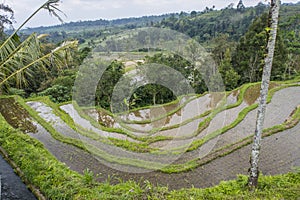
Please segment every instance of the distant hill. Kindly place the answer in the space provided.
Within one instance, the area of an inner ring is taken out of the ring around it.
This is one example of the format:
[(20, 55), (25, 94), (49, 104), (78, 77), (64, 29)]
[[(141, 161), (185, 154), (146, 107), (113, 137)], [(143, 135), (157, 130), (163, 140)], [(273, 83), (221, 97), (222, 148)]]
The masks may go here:
[[(188, 16), (171, 17), (162, 20), (160, 24), (163, 27), (168, 27), (174, 30), (185, 33), (192, 37), (196, 38), (198, 41), (203, 42), (210, 40), (215, 37), (219, 34), (228, 34), (231, 39), (236, 41), (242, 36), (243, 36), (248, 29), (250, 25), (257, 17), (261, 16), (264, 12), (268, 12), (268, 5), (260, 3), (254, 7), (240, 8), (240, 9), (232, 7), (232, 4), (223, 9), (219, 10), (215, 10), (212, 8), (206, 8), (204, 11), (196, 13), (192, 13)], [(300, 2), (294, 4), (291, 3), (287, 4), (282, 4), (280, 12), (280, 25), (286, 24), (292, 17), (299, 15), (300, 7)]]
[[(148, 26), (165, 27), (187, 34), (201, 42), (211, 41), (214, 38), (220, 34), (229, 34), (229, 38), (234, 41), (238, 41), (240, 37), (244, 35), (251, 23), (264, 12), (268, 12), (268, 5), (260, 3), (254, 7), (240, 8), (236, 8), (231, 4), (220, 10), (216, 10), (214, 8), (207, 8), (202, 11), (187, 13), (183, 12), (179, 13), (173, 13), (156, 16), (146, 16), (134, 18), (128, 18), (112, 20), (105, 20), (101, 19), (93, 21), (84, 21), (72, 22), (54, 26), (44, 27), (30, 28), (22, 30), (22, 34), (29, 34), (33, 32), (50, 34), (49, 40), (52, 42), (59, 42), (69, 38), (78, 39), (82, 43), (88, 43), (91, 45), (100, 41), (107, 36), (125, 30)], [(290, 3), (281, 5), (280, 18), (280, 24), (282, 29), (290, 29), (293, 22), (298, 31), (299, 29), (299, 18), (300, 2), (294, 4)]]
[(111, 34), (117, 33), (122, 30), (125, 30), (137, 28), (150, 26), (154, 26), (155, 24), (159, 24), (162, 20), (171, 16), (179, 16), (179, 14), (172, 13), (174, 14), (165, 14), (157, 16), (148, 16), (127, 18), (111, 20), (107, 20), (101, 19), (93, 21), (85, 21), (71, 22), (53, 26), (31, 28), (23, 29), (21, 33), (27, 35), (34, 32), (42, 34), (43, 33), (50, 34), (50, 37), (47, 39), (51, 42), (57, 43), (63, 40), (72, 38), (74, 39), (78, 39), (80, 43), (84, 43), (87, 41), (93, 43), (100, 39), (105, 37)]
[(126, 18), (111, 20), (107, 20), (101, 19), (93, 21), (90, 20), (86, 21), (70, 22), (59, 25), (44, 27), (42, 26), (40, 27), (23, 29), (22, 32), (26, 34), (33, 33), (31, 32), (44, 33), (49, 33), (57, 31), (65, 31), (66, 33), (79, 32), (83, 30), (83, 29), (88, 30), (101, 29), (111, 27), (117, 27), (134, 28), (141, 27), (150, 26), (161, 21), (166, 18), (168, 18), (173, 15), (177, 16), (180, 14), (162, 14), (164, 15), (152, 16), (134, 17), (130, 18)]

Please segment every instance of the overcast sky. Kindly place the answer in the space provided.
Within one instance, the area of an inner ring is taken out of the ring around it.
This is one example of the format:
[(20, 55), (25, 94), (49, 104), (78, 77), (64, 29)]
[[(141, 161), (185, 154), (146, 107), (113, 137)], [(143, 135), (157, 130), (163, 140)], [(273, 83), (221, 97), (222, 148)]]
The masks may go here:
[[(232, 3), (237, 4), (239, 0), (63, 0), (60, 4), (59, 8), (68, 16), (63, 18), (65, 22), (84, 20), (109, 19), (112, 19), (128, 17), (133, 17), (149, 15), (153, 15), (183, 11), (190, 12), (194, 10), (199, 11), (203, 10), (206, 7), (211, 7), (215, 5), (217, 9), (223, 8)], [(16, 26), (21, 23), (42, 4), (47, 0), (0, 0), (0, 2), (10, 5), (15, 12), (15, 19), (17, 22)], [(29, 27), (44, 26), (59, 24), (59, 21), (53, 17), (50, 17), (46, 11), (42, 11), (26, 25)], [(256, 6), (260, 1), (265, 2), (267, 0), (243, 0), (245, 6)], [(293, 2), (294, 4), (300, 0), (282, 0), (283, 3)]]

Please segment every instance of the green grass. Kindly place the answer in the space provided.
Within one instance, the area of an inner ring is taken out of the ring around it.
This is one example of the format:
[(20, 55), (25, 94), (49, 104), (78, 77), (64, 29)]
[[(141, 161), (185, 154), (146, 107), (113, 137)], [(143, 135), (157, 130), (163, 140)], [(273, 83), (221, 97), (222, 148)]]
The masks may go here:
[(78, 199), (82, 200), (91, 199), (136, 199), (143, 196), (143, 188), (136, 183), (131, 181), (127, 182), (123, 182), (115, 186), (110, 185), (109, 182), (105, 183), (98, 183), (90, 179), (90, 174), (81, 175), (69, 169), (66, 165), (61, 163), (44, 148), (43, 144), (27, 135), (15, 130), (7, 124), (3, 117), (0, 115), (0, 145), (5, 149), (8, 154), (10, 159), (14, 161), (24, 174), (23, 179), (38, 187), (47, 199)]
[(273, 176), (260, 176), (259, 181), (258, 189), (252, 192), (248, 190), (246, 186), (247, 182), (247, 176), (239, 175), (237, 179), (232, 181), (223, 181), (218, 185), (214, 187), (203, 189), (191, 188), (193, 189), (184, 189), (177, 191), (173, 191), (169, 196), (168, 194), (168, 199), (194, 199), (217, 200), (236, 200), (243, 199), (248, 200), (267, 199), (271, 200), (288, 199), (299, 199), (300, 189), (300, 172), (298, 172), (281, 175)]

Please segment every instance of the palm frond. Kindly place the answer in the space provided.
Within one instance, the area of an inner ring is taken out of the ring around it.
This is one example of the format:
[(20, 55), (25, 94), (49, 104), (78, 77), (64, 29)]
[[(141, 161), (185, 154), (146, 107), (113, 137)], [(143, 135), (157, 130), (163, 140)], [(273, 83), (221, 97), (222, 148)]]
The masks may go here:
[(0, 93), (3, 85), (7, 84), (9, 80), (15, 80), (17, 86), (27, 85), (27, 81), (26, 77), (33, 77), (33, 70), (28, 68), (38, 68), (45, 72), (47, 71), (47, 67), (52, 66), (59, 68), (67, 65), (66, 58), (67, 53), (69, 49), (77, 46), (77, 41), (63, 43), (63, 44), (49, 53), (45, 55), (41, 53), (40, 39), (47, 35), (42, 35), (38, 36), (35, 34), (30, 35), (27, 39), (22, 42), (17, 34), (20, 29), (34, 16), (42, 9), (48, 10), (50, 14), (58, 18), (62, 23), (63, 21), (61, 17), (60, 17), (58, 13), (63, 13), (58, 7), (59, 0), (47, 0), (44, 4), (37, 9), (33, 14), (26, 19), (24, 23), (15, 30), (13, 34), (3, 42), (0, 46)]
[(65, 42), (60, 46), (53, 50), (49, 53), (40, 57), (40, 58), (34, 60), (28, 64), (16, 70), (11, 73), (6, 77), (4, 79), (0, 80), (0, 86), (1, 86), (14, 77), (15, 79), (16, 77), (17, 82), (21, 80), (17, 80), (18, 78), (22, 79), (22, 73), (23, 73), (29, 68), (33, 66), (38, 66), (40, 67), (54, 65), (58, 65), (58, 66), (64, 63), (65, 63), (64, 58), (61, 57), (62, 54), (69, 50), (77, 47), (78, 43), (77, 41), (67, 41), (69, 42)]
[[(10, 50), (5, 54), (10, 53), (1, 61), (0, 65), (0, 69), (1, 73), (0, 76), (0, 80), (4, 79), (10, 74), (31, 62), (39, 58), (42, 54), (40, 50), (40, 44), (38, 38), (36, 34), (32, 34), (24, 41), (17, 46), (15, 46), (15, 49)], [(28, 82), (24, 79), (25, 75), (30, 75), (30, 71), (27, 71), (23, 73), (23, 76), (18, 76), (16, 79), (16, 83), (20, 88), (22, 85), (26, 86)]]
[(47, 10), (48, 10), (49, 14), (56, 17), (57, 19), (58, 17), (58, 20), (62, 23), (64, 22), (62, 18), (60, 17), (58, 13), (63, 14), (65, 16), (66, 16), (63, 12), (63, 11), (58, 8), (59, 3), (58, 5), (59, 0), (53, 0), (49, 1), (45, 4), (43, 8)]
[(9, 5), (2, 4), (0, 4), (0, 10), (5, 11), (3, 12), (8, 12), (12, 14), (14, 14), (14, 11), (12, 10), (13, 9), (8, 6)]
[[(0, 49), (1, 58), (0, 65), (0, 71), (1, 69), (2, 68), (6, 66), (4, 65), (10, 64), (11, 61), (19, 54), (20, 54), (21, 49), (32, 47), (32, 45), (35, 47), (39, 46), (38, 45), (36, 42), (36, 34), (34, 33), (29, 36), (21, 43), (17, 45), (14, 44), (14, 42), (10, 42), (6, 44), (10, 46), (8, 48)], [(31, 53), (34, 51), (30, 51)], [(34, 49), (37, 50), (37, 48)], [(11, 45), (8, 44), (13, 44)]]
[(13, 35), (6, 40), (5, 41), (1, 46), (0, 49), (0, 62), (3, 62), (7, 57), (9, 55), (15, 50), (20, 43), (20, 39), (18, 35), (15, 34)]

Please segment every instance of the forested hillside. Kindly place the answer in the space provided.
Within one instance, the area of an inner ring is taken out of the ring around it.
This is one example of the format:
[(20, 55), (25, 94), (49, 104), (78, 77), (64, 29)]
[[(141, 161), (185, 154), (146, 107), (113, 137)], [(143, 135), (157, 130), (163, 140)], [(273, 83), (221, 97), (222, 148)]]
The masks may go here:
[[(42, 51), (48, 53), (50, 49), (55, 47), (65, 40), (79, 40), (80, 48), (71, 52), (72, 60), (67, 64), (73, 68), (60, 70), (50, 67), (47, 76), (33, 69), (33, 73), (40, 74), (34, 79), (28, 78), (28, 83), (31, 87), (23, 89), (12, 82), (9, 94), (17, 94), (25, 96), (50, 95), (53, 101), (62, 102), (71, 100), (71, 94), (78, 68), (93, 49), (105, 54), (107, 47), (111, 51), (122, 51), (127, 44), (122, 41), (104, 40), (115, 34), (121, 33), (126, 30), (145, 27), (165, 27), (188, 35), (200, 43), (212, 55), (222, 77), (227, 90), (231, 90), (245, 83), (259, 81), (262, 74), (263, 62), (268, 31), (263, 27), (267, 27), (268, 21), (267, 15), (269, 6), (260, 3), (254, 7), (245, 8), (242, 4), (235, 8), (232, 3), (219, 11), (214, 8), (207, 8), (202, 11), (183, 12), (158, 16), (148, 16), (137, 18), (110, 20), (102, 20), (73, 22), (55, 26), (26, 29), (22, 30), (23, 36), (32, 32), (45, 33), (50, 35), (42, 40)], [(281, 5), (280, 24), (271, 80), (286, 80), (295, 77), (300, 69), (300, 13), (300, 3), (295, 4), (285, 4)], [(198, 95), (208, 90), (200, 74), (195, 74), (194, 67), (188, 62), (177, 55), (171, 55), (155, 50), (151, 55), (139, 52), (139, 59), (146, 63), (158, 63), (173, 67), (176, 70), (180, 70)], [(124, 74), (135, 68), (135, 66), (127, 67), (125, 63), (131, 60), (125, 59), (112, 63), (111, 67), (106, 70), (107, 77), (103, 75), (103, 79), (98, 87), (96, 98), (96, 104), (108, 110), (110, 106), (107, 100), (110, 100), (114, 86)], [(150, 84), (138, 89), (130, 101), (135, 102), (131, 107), (138, 107), (169, 102), (175, 99), (172, 93), (161, 86), (155, 86)], [(138, 35), (138, 41), (146, 41), (151, 35), (146, 31), (140, 31)], [(100, 45), (104, 41), (105, 47)], [(112, 75), (115, 79), (109, 79)], [(106, 90), (100, 88), (111, 88)]]
[[(79, 39), (90, 39), (90, 37), (94, 37), (103, 36), (107, 33), (113, 30), (130, 29), (148, 26), (166, 27), (185, 33), (201, 42), (209, 41), (221, 34), (228, 34), (231, 40), (238, 41), (240, 37), (244, 35), (253, 21), (263, 13), (268, 11), (268, 6), (262, 3), (260, 3), (254, 7), (240, 8), (234, 7), (234, 4), (229, 4), (227, 7), (220, 10), (215, 10), (215, 8), (207, 8), (202, 11), (193, 11), (190, 13), (183, 12), (179, 13), (166, 14), (158, 16), (147, 16), (136, 18), (131, 18), (111, 20), (105, 20), (101, 19), (94, 21), (86, 21), (72, 22), (50, 27), (27, 28), (22, 31), (25, 35), (33, 32), (42, 33), (50, 33), (53, 41), (59, 41), (59, 39), (65, 39), (69, 37), (73, 37)], [(291, 26), (295, 29), (299, 29), (299, 16), (300, 2), (296, 4), (282, 4), (281, 11), (280, 26), (285, 30), (290, 30)]]
[[(268, 26), (268, 5), (260, 3), (254, 7), (245, 7), (239, 4), (238, 9), (231, 4), (219, 11), (214, 8), (207, 8), (202, 11), (193, 11), (189, 13), (184, 12), (165, 15), (123, 19), (73, 22), (50, 27), (42, 27), (22, 30), (24, 35), (34, 31), (51, 35), (44, 40), (43, 46), (44, 51), (68, 39), (78, 39), (80, 44), (80, 49), (72, 54), (74, 58), (72, 62), (74, 69), (68, 69), (59, 74), (53, 69), (48, 77), (41, 76), (43, 80), (33, 80), (31, 89), (25, 91), (25, 96), (36, 95), (52, 95), (55, 101), (61, 102), (70, 100), (72, 88), (76, 75), (77, 68), (92, 49), (105, 52), (107, 48), (113, 51), (122, 51), (127, 45), (123, 41), (105, 40), (111, 36), (130, 29), (145, 27), (165, 27), (188, 35), (198, 41), (210, 53), (217, 65), (227, 90), (231, 90), (245, 83), (259, 81), (262, 74), (263, 62), (268, 29), (263, 28)], [(300, 13), (300, 3), (295, 4), (285, 4), (281, 5), (280, 24), (271, 80), (285, 80), (290, 79), (297, 75), (300, 69)], [(136, 102), (135, 107), (168, 102), (174, 100), (173, 95), (168, 94), (167, 90), (160, 86), (154, 86), (150, 84), (138, 90), (132, 100)], [(109, 110), (109, 105), (106, 100), (111, 98), (112, 89), (122, 75), (126, 73), (130, 68), (124, 66), (125, 60), (121, 62), (114, 62), (117, 68), (107, 69), (108, 79), (113, 74), (116, 79), (109, 83), (104, 76), (104, 80), (98, 89), (97, 98), (97, 104)], [(175, 66), (176, 70), (190, 66), (190, 63), (185, 61), (176, 55), (167, 55), (159, 51), (147, 57), (139, 56), (146, 63), (154, 62), (171, 66)], [(200, 94), (208, 90), (200, 74), (195, 75), (192, 66), (184, 70), (183, 74), (188, 79), (194, 78), (189, 81), (196, 93)], [(140, 31), (137, 40), (145, 41), (152, 35), (144, 31)], [(101, 88), (112, 88), (105, 93)], [(106, 46), (100, 47), (103, 40)], [(60, 96), (59, 100), (54, 96)]]

